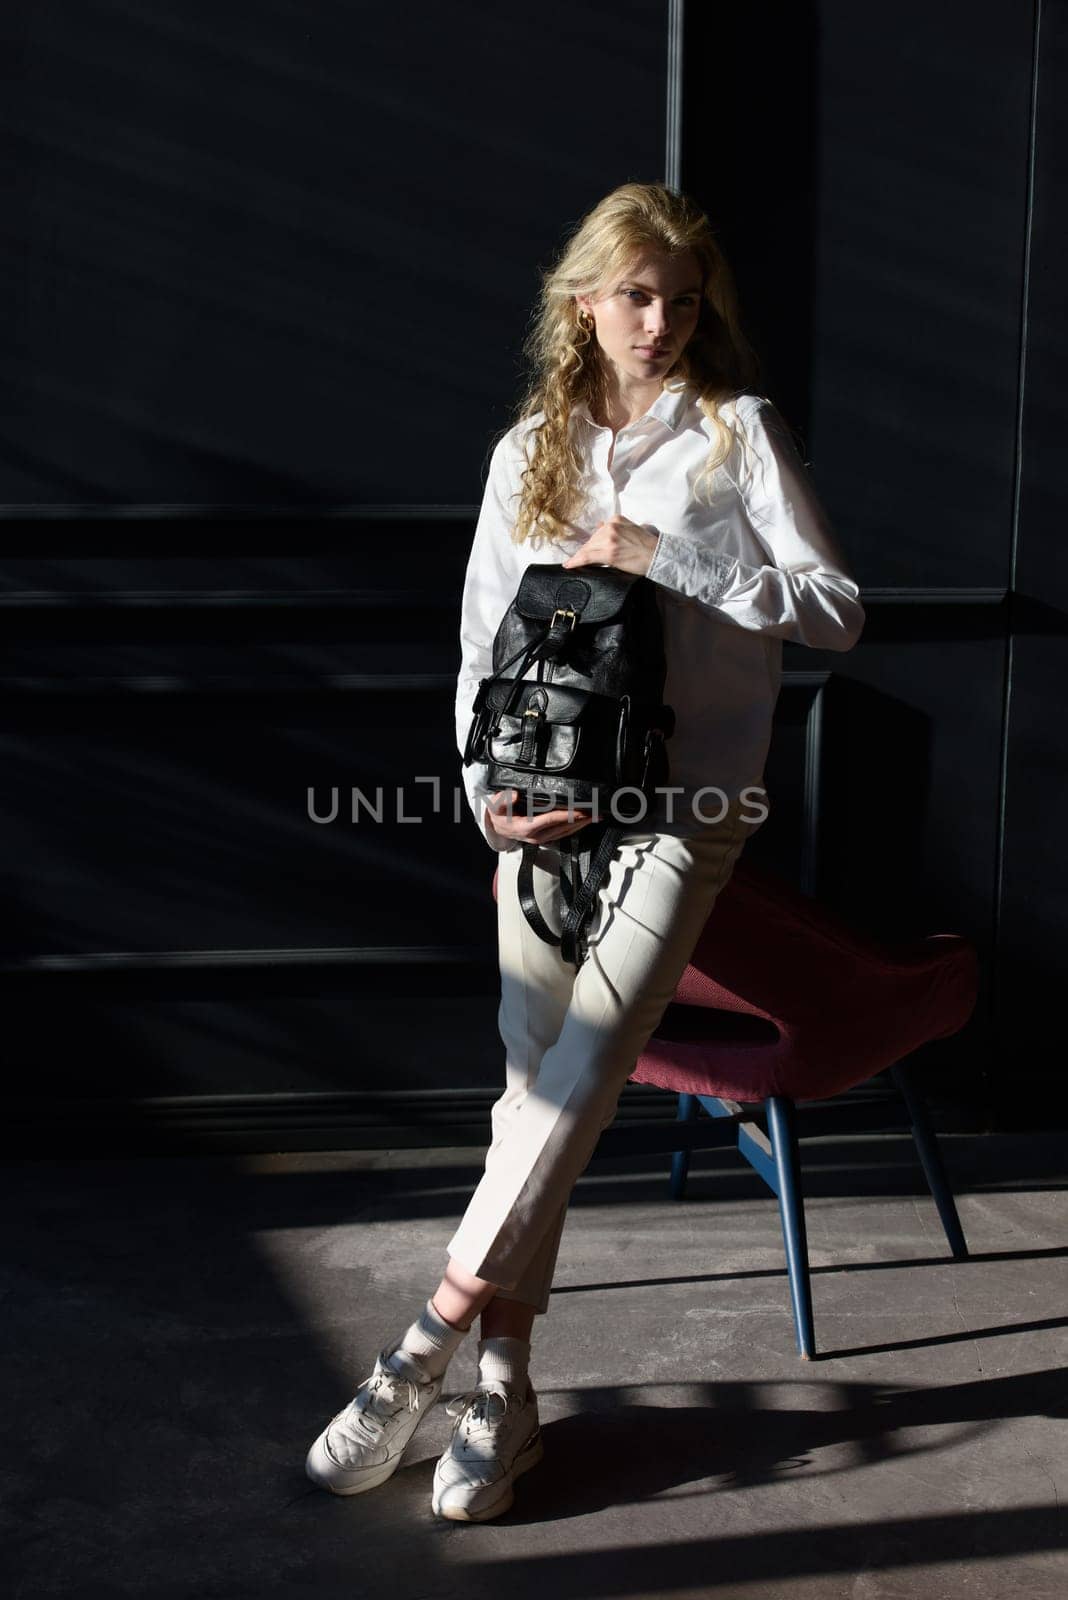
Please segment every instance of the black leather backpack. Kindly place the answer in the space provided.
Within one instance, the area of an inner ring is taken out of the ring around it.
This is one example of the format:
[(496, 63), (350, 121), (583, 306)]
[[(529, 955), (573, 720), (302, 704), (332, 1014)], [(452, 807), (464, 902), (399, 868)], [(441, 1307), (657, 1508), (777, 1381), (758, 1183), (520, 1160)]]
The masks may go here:
[(661, 618), (653, 581), (603, 565), (568, 571), (559, 563), (530, 564), (493, 640), (493, 674), (480, 681), (462, 763), (486, 762), (489, 790), (516, 789), (536, 811), (561, 806), (594, 807), (594, 821), (559, 840), (561, 890), (567, 910), (559, 936), (548, 927), (535, 901), (532, 871), (538, 845), (523, 843), (517, 888), (524, 914), (541, 939), (561, 947), (563, 958), (578, 967), (585, 956), (583, 932), (616, 846), (629, 827), (640, 831), (656, 788), (668, 782), (666, 743), (675, 726), (674, 710), (663, 703), (666, 668)]

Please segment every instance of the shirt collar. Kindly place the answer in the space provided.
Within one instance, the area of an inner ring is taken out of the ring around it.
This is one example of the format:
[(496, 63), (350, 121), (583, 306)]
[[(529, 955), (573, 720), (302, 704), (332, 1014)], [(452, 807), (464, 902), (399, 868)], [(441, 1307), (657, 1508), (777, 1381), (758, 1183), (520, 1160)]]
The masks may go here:
[[(683, 413), (690, 401), (692, 394), (692, 387), (685, 379), (675, 379), (674, 386), (663, 388), (657, 398), (638, 421), (643, 421), (651, 417), (663, 422), (672, 432), (677, 430)], [(572, 407), (572, 414), (582, 417), (593, 426), (600, 426), (595, 423), (586, 400), (582, 399)]]

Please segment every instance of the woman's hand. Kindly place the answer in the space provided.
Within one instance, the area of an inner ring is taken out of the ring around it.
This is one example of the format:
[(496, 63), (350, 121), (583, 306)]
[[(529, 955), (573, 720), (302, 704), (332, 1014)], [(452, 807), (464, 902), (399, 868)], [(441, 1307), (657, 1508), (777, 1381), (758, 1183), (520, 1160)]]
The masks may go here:
[(622, 571), (642, 576), (646, 574), (658, 541), (658, 535), (619, 514), (601, 523), (581, 548), (562, 563), (563, 567), (570, 569), (593, 564), (605, 564)]
[(592, 821), (592, 813), (573, 808), (562, 807), (529, 816), (517, 812), (509, 815), (508, 810), (518, 799), (518, 790), (496, 792), (487, 803), (487, 824), (492, 833), (535, 845), (548, 844), (566, 835), (574, 833)]

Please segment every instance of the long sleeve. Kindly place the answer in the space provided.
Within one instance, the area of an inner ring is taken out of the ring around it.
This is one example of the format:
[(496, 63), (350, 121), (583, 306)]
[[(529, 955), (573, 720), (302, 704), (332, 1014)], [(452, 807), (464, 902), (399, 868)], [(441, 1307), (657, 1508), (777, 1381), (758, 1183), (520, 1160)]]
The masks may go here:
[[(514, 429), (499, 440), (492, 454), (487, 480), (466, 569), (460, 609), (461, 662), (457, 680), (455, 706), (457, 748), (462, 757), (472, 719), (474, 699), (481, 679), (492, 672), (492, 643), (498, 627), (516, 591), (522, 573), (511, 536), (520, 485), (519, 476), (524, 464)], [(460, 769), (470, 808), (486, 842), (497, 852), (519, 848), (520, 842), (491, 835), (486, 820), (485, 765), (475, 762)]]
[(643, 524), (659, 536), (646, 576), (692, 600), (730, 624), (816, 648), (840, 651), (850, 650), (860, 636), (866, 618), (857, 585), (835, 541), (827, 517), (779, 412), (770, 401), (760, 398), (741, 420), (750, 448), (749, 468), (740, 473), (736, 486), (752, 531), (772, 559), (768, 564), (753, 564), (672, 529)]

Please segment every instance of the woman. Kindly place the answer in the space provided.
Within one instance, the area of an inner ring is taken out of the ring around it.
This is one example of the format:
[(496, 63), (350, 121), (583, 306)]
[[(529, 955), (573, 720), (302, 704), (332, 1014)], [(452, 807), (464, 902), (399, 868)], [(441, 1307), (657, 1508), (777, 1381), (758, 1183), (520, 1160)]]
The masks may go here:
[(587, 933), (587, 957), (577, 971), (533, 932), (518, 903), (516, 880), (524, 842), (538, 844), (534, 887), (547, 919), (560, 926), (559, 839), (588, 825), (590, 816), (561, 809), (530, 816), (513, 807), (514, 791), (485, 795), (476, 768), (463, 769), (468, 798), (487, 843), (499, 853), (500, 1031), (506, 1054), (506, 1084), (495, 1105), (484, 1173), (448, 1246), (446, 1275), (410, 1328), (380, 1352), (372, 1374), (313, 1444), (306, 1465), (312, 1480), (340, 1494), (361, 1493), (390, 1477), (419, 1421), (439, 1396), (448, 1360), (480, 1314), (477, 1387), (449, 1405), (458, 1420), (435, 1470), (432, 1511), (455, 1520), (488, 1520), (512, 1505), (514, 1479), (542, 1458), (537, 1401), (527, 1370), (534, 1317), (545, 1311), (570, 1192), (614, 1112), (623, 1085), (672, 996), (706, 920), (750, 833), (768, 815), (762, 781), (785, 639), (832, 651), (850, 649), (864, 625), (857, 591), (783, 421), (771, 403), (750, 391), (756, 362), (740, 331), (730, 271), (699, 208), (662, 185), (628, 183), (609, 194), (586, 216), (543, 283), (539, 313), (526, 347), (535, 375), (513, 426), (497, 441), (468, 563), (462, 601), (455, 733), (463, 751), (479, 679), (490, 672), (493, 635), (531, 560), (559, 560), (569, 571), (601, 563), (654, 581), (668, 660), (665, 698), (677, 715), (669, 749), (671, 784), (616, 849)]

